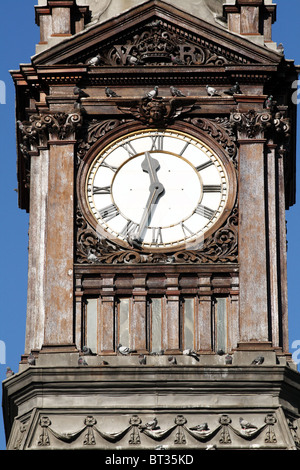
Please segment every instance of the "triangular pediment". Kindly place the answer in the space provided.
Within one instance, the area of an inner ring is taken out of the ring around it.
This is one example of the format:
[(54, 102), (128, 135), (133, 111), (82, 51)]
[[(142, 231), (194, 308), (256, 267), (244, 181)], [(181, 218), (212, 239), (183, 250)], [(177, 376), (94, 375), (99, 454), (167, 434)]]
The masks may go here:
[(200, 66), (271, 64), (277, 63), (281, 60), (278, 54), (264, 47), (259, 46), (221, 27), (212, 25), (201, 19), (191, 15), (164, 2), (156, 0), (152, 0), (129, 10), (114, 18), (90, 27), (85, 30), (37, 55), (32, 59), (35, 65), (91, 64), (91, 59), (98, 57), (93, 65), (99, 67), (113, 67), (138, 65), (147, 66), (173, 65)]

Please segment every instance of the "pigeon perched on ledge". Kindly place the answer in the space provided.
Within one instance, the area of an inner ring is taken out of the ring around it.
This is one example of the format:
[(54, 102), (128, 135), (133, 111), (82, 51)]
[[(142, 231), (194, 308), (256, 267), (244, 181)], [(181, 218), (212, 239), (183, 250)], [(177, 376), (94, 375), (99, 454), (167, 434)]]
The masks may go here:
[(186, 349), (184, 350), (183, 351), (183, 355), (187, 355), (192, 357), (198, 361), (199, 361), (198, 355), (197, 354), (194, 350), (190, 349)]
[(154, 89), (146, 93), (146, 96), (145, 94), (144, 99), (148, 99), (151, 100), (157, 97), (158, 93), (158, 86), (155, 86)]
[(105, 89), (106, 96), (109, 97), (120, 97), (120, 95), (118, 95), (115, 91), (114, 92), (111, 88), (107, 87)]
[(240, 417), (239, 421), (242, 429), (246, 430), (246, 429), (250, 430), (248, 429), (257, 429), (257, 426), (254, 425), (247, 421), (241, 417)]
[(252, 365), (259, 365), (263, 364), (264, 360), (264, 357), (263, 356), (259, 356), (253, 360), (251, 364)]
[(208, 85), (206, 85), (207, 94), (210, 96), (220, 96), (215, 88)]
[(138, 352), (135, 350), (133, 350), (126, 346), (122, 346), (122, 344), (120, 344), (117, 346), (117, 350), (123, 355), (129, 355), (127, 354)]
[(183, 94), (180, 90), (173, 86), (171, 86), (170, 89), (172, 96), (177, 97), (184, 97), (187, 96)]
[(6, 372), (6, 378), (12, 377), (14, 374), (14, 373), (10, 367), (7, 367)]

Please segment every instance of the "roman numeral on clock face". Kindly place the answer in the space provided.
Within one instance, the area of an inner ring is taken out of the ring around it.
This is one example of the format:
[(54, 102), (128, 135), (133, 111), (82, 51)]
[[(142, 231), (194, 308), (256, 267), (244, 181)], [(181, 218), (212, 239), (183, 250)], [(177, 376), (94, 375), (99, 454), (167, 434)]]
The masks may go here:
[(153, 151), (158, 150), (159, 151), (163, 150), (163, 142), (164, 136), (160, 135), (154, 135), (156, 136), (151, 136), (152, 144), (151, 151)]
[(207, 207), (200, 204), (199, 204), (196, 209), (195, 211), (197, 214), (202, 216), (208, 219), (210, 219), (215, 215), (215, 211)]
[(114, 205), (116, 204), (112, 204), (110, 205), (105, 207), (98, 211), (101, 218), (107, 222), (118, 215), (119, 215), (119, 213), (118, 208)]
[(213, 166), (213, 161), (210, 160), (196, 167), (197, 172), (198, 171), (201, 171), (211, 166), (212, 164)]
[(159, 228), (152, 228), (152, 243), (163, 243), (162, 234), (162, 230), (159, 226)]
[(220, 186), (222, 185), (203, 185), (203, 192), (210, 192), (214, 193), (221, 192), (222, 187)]
[(131, 236), (136, 233), (139, 226), (139, 225), (133, 222), (134, 221), (129, 221), (125, 226), (120, 233), (123, 237), (127, 237)]
[(136, 151), (130, 142), (125, 142), (127, 143), (122, 144), (122, 146), (127, 152), (130, 157), (135, 156), (137, 152)]
[(94, 195), (105, 194), (109, 194), (111, 193), (111, 189), (110, 186), (101, 187), (95, 186), (93, 188), (93, 193)]

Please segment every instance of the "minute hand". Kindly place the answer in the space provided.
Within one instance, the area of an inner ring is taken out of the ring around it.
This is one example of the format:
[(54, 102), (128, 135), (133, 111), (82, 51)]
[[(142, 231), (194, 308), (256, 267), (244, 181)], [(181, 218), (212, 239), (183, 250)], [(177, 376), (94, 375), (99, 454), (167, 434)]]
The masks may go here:
[(155, 205), (159, 197), (163, 192), (164, 188), (162, 184), (158, 182), (153, 182), (155, 183), (151, 183), (149, 189), (150, 189), (150, 193), (143, 213), (141, 221), (139, 225), (139, 229), (136, 238), (139, 240), (144, 231), (145, 227), (150, 223), (152, 213), (154, 209), (154, 205)]

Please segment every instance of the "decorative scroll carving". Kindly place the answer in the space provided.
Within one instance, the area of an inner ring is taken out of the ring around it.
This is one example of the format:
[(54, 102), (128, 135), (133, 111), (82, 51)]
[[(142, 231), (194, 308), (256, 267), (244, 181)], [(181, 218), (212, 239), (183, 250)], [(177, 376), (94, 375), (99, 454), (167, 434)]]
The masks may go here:
[(78, 139), (77, 150), (77, 154), (78, 164), (83, 159), (86, 153), (98, 139), (104, 136), (108, 132), (116, 128), (124, 122), (126, 122), (116, 119), (107, 120), (103, 121), (99, 121), (95, 119), (89, 121), (85, 121), (82, 126), (80, 134)]
[(81, 57), (77, 57), (74, 61), (83, 60), (87, 65), (104, 66), (130, 66), (165, 65), (183, 65), (187, 66), (212, 65), (216, 65), (249, 63), (249, 59), (241, 55), (235, 53), (218, 44), (203, 38), (181, 28), (177, 25), (175, 26), (159, 19), (156, 19), (143, 26), (139, 26), (119, 39), (118, 43), (112, 44), (102, 44), (100, 48), (94, 50), (89, 56)]
[(54, 136), (60, 140), (65, 140), (82, 125), (82, 118), (81, 114), (75, 113), (70, 114), (60, 113), (55, 113), (53, 114), (45, 114), (31, 115), (29, 121), (22, 122), (18, 121), (19, 128), (23, 137), (23, 144), (29, 151), (31, 146), (37, 147), (39, 145), (43, 145), (47, 139), (47, 134)]
[(200, 129), (210, 136), (223, 147), (231, 159), (235, 167), (237, 167), (237, 150), (235, 133), (233, 131), (231, 123), (229, 119), (225, 117), (221, 118), (216, 118), (215, 120), (199, 117), (194, 118), (188, 118), (184, 119), (184, 121), (192, 124), (196, 127)]
[(158, 425), (154, 430), (142, 424), (142, 420), (138, 415), (134, 415), (130, 418), (128, 426), (120, 431), (114, 432), (105, 432), (97, 427), (97, 420), (92, 416), (87, 416), (84, 421), (84, 426), (72, 433), (61, 433), (55, 430), (51, 426), (51, 420), (47, 417), (41, 417), (39, 424), (42, 429), (42, 434), (39, 435), (38, 446), (50, 446), (50, 434), (57, 439), (65, 443), (70, 444), (74, 442), (84, 433), (83, 446), (97, 445), (96, 438), (96, 434), (104, 440), (111, 443), (117, 443), (130, 432), (128, 445), (140, 445), (142, 434), (155, 441), (162, 441), (166, 439), (176, 431), (174, 438), (174, 445), (186, 445), (186, 433), (199, 443), (206, 443), (210, 441), (219, 433), (219, 443), (223, 445), (230, 445), (232, 442), (230, 433), (233, 433), (244, 440), (248, 441), (256, 439), (264, 430), (266, 431), (265, 440), (265, 444), (276, 444), (277, 441), (274, 429), (277, 420), (274, 414), (269, 413), (265, 418), (263, 425), (259, 427), (255, 426), (249, 429), (237, 429), (232, 424), (232, 419), (227, 415), (221, 415), (218, 424), (211, 430), (206, 424), (188, 427), (187, 420), (183, 415), (177, 415), (174, 420), (174, 424), (162, 430)]
[(255, 110), (251, 110), (246, 113), (233, 112), (230, 117), (230, 119), (232, 126), (242, 133), (243, 133), (250, 139), (255, 138), (267, 129), (270, 129), (273, 125), (273, 121), (272, 114), (266, 111), (262, 112), (256, 112)]
[(152, 264), (157, 263), (177, 263), (184, 264), (207, 263), (236, 263), (238, 259), (238, 212), (236, 207), (223, 226), (215, 232), (213, 236), (209, 238), (192, 250), (185, 250), (172, 253), (152, 254), (142, 253), (133, 249), (129, 250), (121, 249), (108, 240), (97, 235), (93, 228), (88, 225), (81, 213), (78, 208), (76, 216), (77, 234), (77, 241), (76, 262), (80, 264), (117, 264), (124, 263), (131, 264), (148, 263)]
[(118, 101), (118, 109), (124, 113), (132, 115), (138, 120), (146, 124), (164, 126), (170, 123), (174, 119), (184, 113), (188, 112), (194, 108), (195, 100), (191, 98), (174, 98), (169, 100), (161, 98), (155, 98), (151, 100), (144, 99), (140, 100), (125, 101), (123, 102)]

